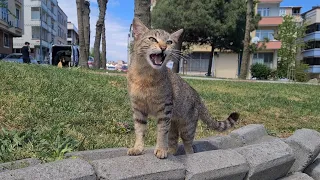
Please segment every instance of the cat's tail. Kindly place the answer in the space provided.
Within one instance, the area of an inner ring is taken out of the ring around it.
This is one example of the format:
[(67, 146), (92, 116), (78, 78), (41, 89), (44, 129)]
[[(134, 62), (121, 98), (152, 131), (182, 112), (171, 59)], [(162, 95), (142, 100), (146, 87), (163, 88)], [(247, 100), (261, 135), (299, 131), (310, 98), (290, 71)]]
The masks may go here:
[(222, 121), (218, 121), (212, 118), (208, 110), (202, 101), (200, 101), (198, 109), (200, 118), (206, 125), (207, 123), (208, 128), (220, 131), (224, 131), (234, 126), (235, 124), (239, 119), (240, 114), (236, 112), (231, 113), (228, 117), (228, 118)]

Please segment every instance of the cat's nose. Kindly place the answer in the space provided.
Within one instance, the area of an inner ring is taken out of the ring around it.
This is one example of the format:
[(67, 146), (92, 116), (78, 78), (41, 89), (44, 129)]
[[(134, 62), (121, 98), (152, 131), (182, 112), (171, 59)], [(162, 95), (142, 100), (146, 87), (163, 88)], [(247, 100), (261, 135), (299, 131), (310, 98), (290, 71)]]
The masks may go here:
[(160, 49), (163, 51), (165, 51), (167, 47), (168, 46), (160, 46)]

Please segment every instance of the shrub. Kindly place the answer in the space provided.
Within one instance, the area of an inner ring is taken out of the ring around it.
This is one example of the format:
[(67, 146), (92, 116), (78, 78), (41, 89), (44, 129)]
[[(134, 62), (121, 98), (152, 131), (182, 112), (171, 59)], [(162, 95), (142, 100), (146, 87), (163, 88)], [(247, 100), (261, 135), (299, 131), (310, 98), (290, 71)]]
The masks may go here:
[(295, 81), (302, 82), (306, 82), (310, 79), (308, 71), (309, 65), (307, 64), (305, 64), (301, 62), (302, 63), (296, 63), (295, 70)]
[(254, 77), (258, 79), (264, 80), (268, 79), (268, 78), (271, 74), (271, 68), (270, 68), (264, 64), (257, 63), (252, 65), (251, 64), (251, 68), (250, 70), (253, 78)]

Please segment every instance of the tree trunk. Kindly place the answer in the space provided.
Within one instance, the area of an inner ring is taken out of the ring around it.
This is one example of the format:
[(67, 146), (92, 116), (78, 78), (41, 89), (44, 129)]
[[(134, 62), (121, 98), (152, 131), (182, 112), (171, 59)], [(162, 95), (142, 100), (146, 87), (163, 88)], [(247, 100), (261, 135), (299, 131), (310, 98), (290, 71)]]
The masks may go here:
[(98, 5), (99, 9), (99, 16), (96, 25), (96, 32), (94, 44), (94, 57), (95, 61), (94, 62), (94, 67), (95, 69), (99, 69), (100, 67), (100, 49), (101, 37), (102, 27), (104, 23), (103, 21), (104, 17), (104, 15), (102, 11), (102, 1), (104, 0), (97, 0)]
[(107, 63), (106, 54), (106, 44), (105, 29), (105, 24), (104, 22), (102, 29), (102, 53), (101, 57), (102, 61), (102, 65), (103, 69), (106, 69), (106, 61)]
[[(180, 67), (179, 68), (180, 62), (180, 57), (179, 60), (174, 60), (173, 62), (173, 66), (172, 71), (175, 73), (179, 73)], [(183, 41), (181, 37), (180, 36), (179, 41), (177, 45), (177, 48), (176, 49), (181, 52), (182, 46)]]
[(80, 53), (79, 66), (88, 68), (88, 62), (87, 64), (88, 58), (88, 56), (86, 52), (85, 40), (84, 36), (85, 36), (84, 32), (83, 23), (83, 12), (84, 0), (76, 0), (77, 10), (78, 27), (79, 43), (79, 49)]
[(134, 16), (139, 18), (144, 24), (146, 27), (151, 28), (151, 13), (150, 15), (151, 0), (135, 0), (134, 3)]
[(211, 49), (212, 47), (210, 54), (210, 56), (208, 68), (207, 76), (211, 76), (212, 65), (213, 63), (214, 51), (215, 47), (214, 44), (211, 44)]
[(84, 32), (85, 46), (85, 50), (87, 55), (86, 57), (86, 61), (88, 61), (90, 49), (90, 2), (89, 0), (85, 0), (84, 5), (83, 21), (84, 25)]
[(250, 28), (252, 19), (253, 1), (254, 0), (247, 0), (247, 5), (246, 22), (245, 36), (244, 43), (244, 47), (242, 60), (241, 65), (241, 69), (239, 78), (242, 79), (246, 79), (248, 74), (249, 68), (250, 56), (250, 52), (249, 48), (250, 44)]

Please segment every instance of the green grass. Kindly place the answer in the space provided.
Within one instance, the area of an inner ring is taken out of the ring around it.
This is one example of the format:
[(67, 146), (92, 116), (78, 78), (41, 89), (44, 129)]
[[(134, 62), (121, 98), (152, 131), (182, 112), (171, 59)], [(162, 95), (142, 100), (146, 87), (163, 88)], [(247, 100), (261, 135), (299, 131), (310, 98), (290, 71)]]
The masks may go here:
[[(61, 69), (54, 67), (45, 67), (34, 65), (7, 63), (0, 62), (0, 127), (5, 128), (0, 134), (0, 162), (10, 161), (30, 157), (37, 157), (46, 161), (50, 161), (62, 158), (64, 153), (72, 151), (116, 147), (131, 147), (134, 142), (134, 133), (126, 85), (126, 78), (122, 76), (111, 76), (94, 73), (90, 70), (74, 69)], [(320, 95), (320, 86), (293, 84), (284, 84), (218, 81), (193, 80), (189, 79), (188, 83), (197, 90), (205, 101), (210, 112), (216, 117), (223, 119), (232, 111), (240, 111), (242, 120), (235, 126), (238, 128), (251, 123), (260, 123), (265, 125), (270, 134), (281, 137), (286, 137), (299, 128), (308, 128), (320, 130)], [(148, 133), (146, 137), (146, 146), (155, 146), (156, 125), (155, 121), (150, 121)], [(217, 134), (217, 132), (208, 130), (204, 124), (200, 122), (197, 131), (196, 139)]]

